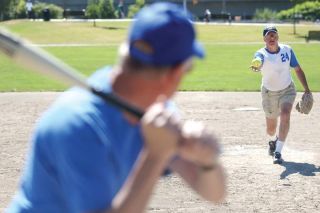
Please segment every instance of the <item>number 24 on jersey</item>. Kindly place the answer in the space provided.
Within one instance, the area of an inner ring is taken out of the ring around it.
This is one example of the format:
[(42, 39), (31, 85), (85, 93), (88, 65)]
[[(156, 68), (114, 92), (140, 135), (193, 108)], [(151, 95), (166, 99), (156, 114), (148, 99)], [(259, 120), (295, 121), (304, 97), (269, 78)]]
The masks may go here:
[(281, 54), (281, 58), (282, 62), (286, 62), (288, 60), (289, 62), (289, 57), (288, 53), (284, 53), (286, 54)]

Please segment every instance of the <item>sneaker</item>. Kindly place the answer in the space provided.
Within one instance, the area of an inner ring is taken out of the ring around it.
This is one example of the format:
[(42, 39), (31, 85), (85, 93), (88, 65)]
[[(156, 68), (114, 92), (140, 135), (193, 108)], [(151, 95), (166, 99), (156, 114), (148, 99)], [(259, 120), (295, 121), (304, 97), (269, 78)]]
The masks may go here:
[(269, 150), (269, 155), (274, 156), (274, 154), (276, 147), (276, 143), (278, 139), (277, 137), (276, 140), (272, 141), (269, 141), (269, 148), (268, 152)]
[(283, 163), (283, 159), (282, 158), (281, 153), (277, 152), (274, 153), (274, 158), (273, 163), (276, 164), (282, 164)]

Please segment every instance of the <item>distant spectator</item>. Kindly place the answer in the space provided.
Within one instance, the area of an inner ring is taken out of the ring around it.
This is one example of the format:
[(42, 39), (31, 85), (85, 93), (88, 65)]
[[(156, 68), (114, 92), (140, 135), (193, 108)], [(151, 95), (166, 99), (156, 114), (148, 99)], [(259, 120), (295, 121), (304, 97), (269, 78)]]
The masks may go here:
[(119, 0), (118, 9), (118, 16), (120, 19), (125, 18), (124, 9), (124, 7), (123, 0)]
[(232, 17), (230, 13), (228, 13), (228, 22), (230, 25), (232, 21)]
[(31, 0), (29, 0), (26, 2), (26, 6), (27, 14), (28, 19), (34, 18), (33, 13), (33, 4)]
[(43, 15), (43, 20), (46, 21), (50, 21), (51, 17), (50, 9), (47, 7), (42, 11)]
[(208, 9), (206, 9), (205, 12), (205, 22), (208, 22), (206, 23), (210, 22), (211, 18), (211, 11)]

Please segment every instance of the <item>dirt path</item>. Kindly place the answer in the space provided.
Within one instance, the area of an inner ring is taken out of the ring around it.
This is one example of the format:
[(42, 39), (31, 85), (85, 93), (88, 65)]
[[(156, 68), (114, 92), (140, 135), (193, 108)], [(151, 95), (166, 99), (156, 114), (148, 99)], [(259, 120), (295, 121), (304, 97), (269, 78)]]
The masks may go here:
[[(181, 92), (176, 96), (177, 105), (181, 108), (184, 118), (202, 121), (220, 137), (224, 152), (221, 159), (228, 173), (228, 196), (224, 203), (217, 205), (208, 204), (191, 191), (176, 175), (161, 180), (157, 186), (147, 212), (276, 212), (320, 212), (320, 140), (319, 136), (320, 126), (320, 93), (314, 94), (315, 104), (311, 115), (301, 115), (294, 111), (291, 120), (291, 129), (283, 153), (286, 162), (281, 166), (272, 164), (272, 160), (267, 154), (267, 146), (265, 140), (263, 111), (261, 109), (259, 93), (189, 92)], [(0, 209), (1, 213), (8, 204), (16, 189), (24, 162), (28, 144), (27, 142), (34, 124), (39, 116), (59, 93), (0, 93)], [(248, 109), (248, 111), (237, 110), (240, 108)], [(297, 98), (301, 97), (300, 93)]]

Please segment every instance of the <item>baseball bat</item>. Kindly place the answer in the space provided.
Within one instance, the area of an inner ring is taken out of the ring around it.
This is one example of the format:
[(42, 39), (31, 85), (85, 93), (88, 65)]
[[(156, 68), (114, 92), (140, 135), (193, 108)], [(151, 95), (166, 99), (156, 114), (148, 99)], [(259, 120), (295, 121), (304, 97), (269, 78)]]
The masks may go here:
[(36, 47), (27, 41), (22, 39), (6, 30), (0, 28), (0, 52), (2, 52), (14, 61), (19, 64), (30, 69), (46, 76), (50, 76), (65, 83), (66, 85), (71, 86), (78, 86), (85, 89), (90, 91), (96, 95), (100, 97), (107, 102), (117, 107), (130, 113), (140, 119), (143, 116), (144, 112), (140, 109), (117, 96), (113, 94), (109, 93), (105, 93), (96, 88), (93, 87), (88, 84), (85, 77), (77, 71), (53, 56), (41, 49)]

